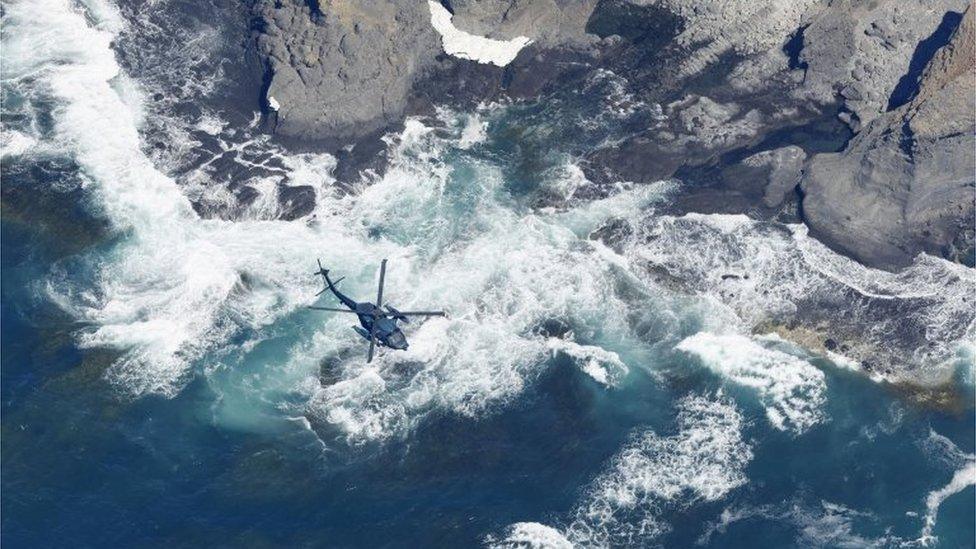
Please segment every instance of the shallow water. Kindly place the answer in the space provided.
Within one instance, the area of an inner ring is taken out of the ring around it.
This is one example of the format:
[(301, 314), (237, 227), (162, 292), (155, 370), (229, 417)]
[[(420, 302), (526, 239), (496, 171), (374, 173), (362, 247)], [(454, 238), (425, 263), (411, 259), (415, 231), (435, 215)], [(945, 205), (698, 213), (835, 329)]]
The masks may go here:
[[(926, 258), (914, 267), (919, 295), (905, 293), (903, 280), (859, 268), (806, 238), (802, 228), (758, 223), (734, 216), (670, 217), (654, 213), (679, 188), (676, 182), (621, 187), (605, 199), (579, 200), (573, 194), (588, 184), (572, 161), (586, 144), (607, 139), (647, 115), (603, 74), (587, 92), (606, 99), (601, 103), (574, 96), (539, 105), (489, 105), (467, 114), (441, 110), (437, 120), (409, 120), (401, 133), (387, 137), (392, 166), (382, 178), (352, 194), (334, 192), (331, 156), (284, 152), (237, 115), (237, 97), (219, 101), (222, 80), (180, 91), (173, 103), (146, 100), (180, 72), (138, 70), (153, 63), (117, 60), (152, 26), (135, 20), (131, 6), (46, 0), (4, 5), (3, 355), (3, 542), (16, 546), (192, 545), (437, 546), (512, 544), (533, 540), (584, 545), (907, 545), (921, 540), (949, 547), (972, 544), (974, 432), (971, 354), (959, 355), (958, 408), (924, 408), (840, 360), (751, 332), (752, 313), (787, 314), (804, 302), (861, 295), (854, 326), (873, 327), (880, 346), (890, 321), (870, 300), (891, 302), (900, 319), (925, 325), (938, 357), (952, 357), (972, 333), (972, 320), (956, 298), (972, 294), (972, 272)], [(409, 326), (410, 351), (382, 354), (369, 366), (347, 317), (306, 310), (319, 288), (311, 274), (317, 257), (346, 278), (341, 288), (354, 296), (371, 295), (380, 258), (390, 258), (386, 299), (400, 308), (444, 307), (451, 316)], [(274, 170), (254, 171), (248, 182), (262, 194), (231, 221), (199, 213), (190, 203), (231, 204), (232, 196), (212, 169), (194, 167), (184, 156), (210, 146), (272, 156)], [(278, 184), (314, 186), (317, 198), (314, 216), (293, 222), (279, 221)], [(615, 250), (587, 236), (611, 219), (639, 228)], [(223, 44), (203, 42), (168, 55), (223, 59)], [(718, 271), (746, 267), (754, 276), (731, 290)], [(648, 264), (686, 278), (681, 289), (648, 275)], [(930, 509), (926, 499), (948, 485), (944, 502)], [(163, 135), (173, 146), (162, 153), (149, 144)], [(38, 34), (49, 35), (48, 48), (29, 47)], [(176, 3), (159, 5), (162, 14), (186, 9)]]

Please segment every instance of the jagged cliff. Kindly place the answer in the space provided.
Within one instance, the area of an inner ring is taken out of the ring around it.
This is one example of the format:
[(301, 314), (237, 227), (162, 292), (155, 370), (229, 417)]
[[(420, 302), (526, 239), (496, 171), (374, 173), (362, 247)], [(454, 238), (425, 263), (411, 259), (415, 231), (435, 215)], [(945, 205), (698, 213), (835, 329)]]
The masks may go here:
[(936, 53), (919, 79), (916, 92), (910, 101), (879, 116), (867, 124), (841, 153), (815, 155), (809, 163), (802, 181), (805, 220), (821, 238), (866, 262), (896, 268), (921, 251), (959, 261), (972, 262), (974, 202), (974, 172), (976, 143), (973, 113), (974, 87), (974, 16), (970, 8), (947, 45)]
[[(974, 144), (972, 14), (963, 0), (920, 1), (828, 2), (819, 0), (715, 3), (696, 0), (507, 1), (397, 2), (262, 0), (254, 7), (259, 20), (257, 40), (269, 74), (265, 103), (277, 134), (304, 140), (330, 140), (339, 152), (339, 179), (357, 179), (360, 165), (382, 170), (374, 145), (362, 144), (363, 138), (396, 126), (409, 114), (426, 113), (436, 104), (467, 106), (497, 98), (537, 99), (565, 87), (580, 86), (601, 69), (622, 78), (628, 92), (660, 113), (643, 127), (583, 155), (581, 167), (596, 189), (620, 181), (643, 183), (676, 176), (687, 183), (675, 202), (676, 210), (736, 212), (801, 219), (827, 244), (875, 267), (898, 268), (920, 251), (972, 263)], [(463, 48), (489, 48), (508, 40), (515, 60), (500, 63), (464, 53)], [(450, 43), (441, 25), (460, 35), (460, 45)], [(465, 41), (495, 41), (465, 47)]]

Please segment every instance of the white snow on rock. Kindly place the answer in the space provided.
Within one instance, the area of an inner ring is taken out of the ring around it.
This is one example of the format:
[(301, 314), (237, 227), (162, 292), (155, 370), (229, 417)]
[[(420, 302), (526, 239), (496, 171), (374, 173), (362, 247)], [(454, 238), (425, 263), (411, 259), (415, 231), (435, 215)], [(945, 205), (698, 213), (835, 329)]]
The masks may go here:
[(269, 95), (267, 99), (269, 109), (273, 111), (278, 111), (280, 107), (279, 103), (274, 97)]
[(471, 60), (485, 64), (492, 64), (503, 67), (510, 63), (516, 57), (520, 50), (531, 42), (531, 38), (520, 36), (507, 41), (491, 39), (467, 33), (456, 28), (452, 21), (453, 15), (440, 3), (432, 0), (428, 0), (428, 4), (431, 14), (431, 23), (434, 28), (442, 37), (442, 45), (446, 53), (459, 58)]

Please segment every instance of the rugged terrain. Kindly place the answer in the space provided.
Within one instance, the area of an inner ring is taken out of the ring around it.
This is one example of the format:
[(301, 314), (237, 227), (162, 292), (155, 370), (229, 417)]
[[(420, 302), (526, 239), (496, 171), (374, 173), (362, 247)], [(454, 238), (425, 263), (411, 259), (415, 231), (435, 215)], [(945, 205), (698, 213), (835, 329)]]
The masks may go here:
[[(115, 546), (422, 547), (972, 547), (976, 534), (976, 417), (973, 413), (976, 269), (966, 266), (972, 135), (972, 19), (954, 3), (562, 2), (316, 2), (312, 0), (1, 0), (0, 221), (2, 228), (2, 453), (0, 543), (5, 547)], [(356, 316), (335, 311), (315, 267), (331, 268), (350, 298), (373, 300), (381, 261), (389, 259), (381, 301), (392, 310), (445, 310), (449, 314), (401, 324), (408, 349), (379, 349), (367, 364), (368, 343), (350, 328)]]
[[(893, 288), (909, 287), (920, 252), (972, 267), (974, 259), (974, 134), (974, 14), (965, 0), (849, 2), (800, 1), (714, 2), (674, 0), (374, 2), (279, 0), (257, 2), (257, 45), (266, 68), (265, 111), (269, 130), (286, 143), (335, 151), (335, 178), (346, 185), (367, 184), (388, 165), (382, 134), (400, 127), (407, 116), (426, 116), (435, 124), (437, 106), (469, 111), (490, 102), (527, 106), (513, 128), (518, 177), (530, 180), (553, 167), (545, 160), (556, 134), (586, 180), (571, 194), (574, 205), (613, 194), (624, 188), (673, 178), (681, 183), (656, 214), (745, 214), (757, 222), (805, 223), (810, 236), (866, 266), (897, 272)], [(893, 312), (885, 296), (834, 287), (829, 272), (815, 298), (787, 298), (789, 313), (755, 315), (746, 296), (758, 291), (740, 269), (776, 267), (752, 261), (738, 265), (715, 264), (705, 273), (684, 265), (647, 263), (647, 271), (693, 293), (715, 294), (761, 332), (775, 331), (810, 348), (844, 352), (870, 370), (897, 379), (921, 379), (913, 368), (930, 361), (931, 333), (914, 325), (922, 309)], [(591, 235), (618, 250), (635, 243), (654, 253), (660, 223), (653, 215), (643, 224), (614, 219)], [(900, 343), (894, 346), (864, 335), (859, 322), (870, 317), (885, 325)], [(964, 274), (946, 272), (942, 285), (968, 296)], [(572, 207), (565, 196), (542, 195), (535, 201), (539, 207)], [(951, 312), (951, 331), (965, 330), (970, 306)], [(612, 117), (605, 133), (594, 132), (587, 118)], [(845, 323), (835, 312), (846, 303), (853, 322)], [(939, 383), (949, 373), (942, 369), (925, 383)], [(311, 211), (311, 206), (290, 204), (293, 211)], [(297, 201), (315, 200), (311, 191)]]
[(613, 71), (636, 101), (652, 104), (659, 114), (651, 123), (585, 154), (580, 166), (597, 187), (621, 181), (644, 183), (675, 176), (688, 184), (677, 206), (687, 211), (747, 212), (761, 217), (786, 213), (801, 217), (825, 243), (869, 265), (890, 269), (906, 266), (920, 250), (972, 265), (974, 143), (972, 14), (965, 1), (800, 2), (558, 1), (527, 2), (471, 1), (443, 2), (460, 30), (498, 40), (525, 36), (533, 41), (505, 68), (443, 54), (441, 38), (430, 23), (434, 7), (425, 2), (292, 1), (258, 2), (258, 44), (269, 74), (265, 100), (277, 134), (300, 141), (324, 141), (340, 151), (339, 179), (356, 179), (361, 165), (382, 169), (374, 143), (378, 133), (395, 126), (410, 114), (427, 113), (436, 104), (468, 106), (500, 98), (531, 100), (583, 82), (597, 70)]

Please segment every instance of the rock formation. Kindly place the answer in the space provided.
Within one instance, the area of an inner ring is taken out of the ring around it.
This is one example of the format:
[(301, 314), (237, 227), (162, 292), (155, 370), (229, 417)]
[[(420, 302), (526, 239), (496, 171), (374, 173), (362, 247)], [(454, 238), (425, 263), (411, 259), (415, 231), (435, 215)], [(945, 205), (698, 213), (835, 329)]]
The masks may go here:
[(974, 85), (974, 10), (969, 9), (947, 45), (937, 52), (920, 78), (917, 92), (909, 102), (870, 121), (841, 153), (816, 155), (810, 162), (802, 182), (804, 218), (819, 237), (864, 262), (894, 268), (907, 264), (919, 251), (972, 263), (973, 232), (976, 131), (973, 115)]
[[(641, 127), (583, 155), (580, 166), (595, 188), (613, 189), (616, 182), (645, 183), (675, 176), (686, 183), (675, 202), (677, 210), (740, 212), (805, 220), (819, 239), (867, 264), (892, 269), (906, 264), (920, 251), (971, 264), (973, 244), (973, 88), (972, 15), (965, 0), (792, 1), (612, 0), (513, 2), (506, 0), (456, 0), (442, 3), (347, 0), (261, 0), (256, 4), (258, 49), (265, 59), (268, 81), (265, 108), (277, 120), (273, 131), (282, 137), (333, 142), (338, 155), (337, 176), (352, 181), (363, 172), (359, 163), (382, 171), (382, 159), (366, 153), (379, 148), (361, 140), (399, 124), (406, 115), (428, 113), (436, 103), (462, 107), (501, 98), (532, 100), (568, 87), (582, 87), (597, 70), (616, 75), (629, 95), (655, 112)], [(511, 55), (479, 61), (443, 42), (445, 25), (474, 40), (519, 41)]]
[(440, 46), (437, 35), (431, 26), (428, 8), (423, 2), (369, 2), (354, 0), (305, 1), (260, 2), (254, 7), (262, 23), (257, 40), (259, 52), (265, 57), (270, 79), (265, 101), (277, 104), (277, 132), (289, 136), (310, 139), (349, 139), (365, 135), (401, 119), (406, 103), (407, 94), (418, 74), (433, 63)]

